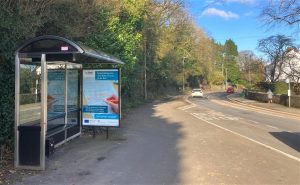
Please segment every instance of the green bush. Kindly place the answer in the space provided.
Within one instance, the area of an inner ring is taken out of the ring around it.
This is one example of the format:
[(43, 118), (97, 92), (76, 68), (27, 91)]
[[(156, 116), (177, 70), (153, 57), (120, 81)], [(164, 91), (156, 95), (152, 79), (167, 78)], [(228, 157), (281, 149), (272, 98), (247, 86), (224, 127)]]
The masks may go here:
[(4, 61), (0, 59), (0, 88), (1, 86), (0, 95), (0, 146), (12, 146), (14, 139), (14, 86), (14, 78), (13, 67), (10, 65), (5, 65)]
[(275, 88), (274, 91), (275, 94), (287, 94), (288, 90), (288, 84), (284, 82), (276, 82), (274, 85)]
[(267, 92), (269, 89), (276, 94), (287, 94), (288, 88), (288, 84), (284, 82), (277, 82), (273, 83), (265, 82), (261, 82), (256, 84), (255, 85), (251, 90), (259, 92)]

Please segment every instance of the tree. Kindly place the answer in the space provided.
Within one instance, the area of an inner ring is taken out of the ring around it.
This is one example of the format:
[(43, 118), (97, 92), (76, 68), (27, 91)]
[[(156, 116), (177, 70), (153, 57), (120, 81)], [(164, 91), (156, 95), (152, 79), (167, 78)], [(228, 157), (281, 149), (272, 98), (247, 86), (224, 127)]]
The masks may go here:
[(241, 73), (241, 79), (248, 82), (248, 85), (252, 86), (251, 85), (261, 81), (264, 80), (264, 65), (261, 59), (257, 58), (253, 52), (251, 51), (240, 51), (238, 57), (238, 61)]
[[(0, 0), (0, 105), (0, 144), (12, 146), (13, 140), (14, 100), (14, 68), (13, 53), (21, 43), (30, 38), (40, 35), (49, 34), (63, 36), (111, 54), (121, 59), (126, 64), (122, 66), (122, 86), (123, 108), (137, 105), (143, 98), (145, 75), (147, 71), (147, 87), (150, 99), (165, 94), (168, 87), (173, 93), (175, 88), (182, 85), (183, 74), (187, 85), (197, 86), (201, 79), (207, 80), (214, 69), (213, 62), (217, 60), (218, 47), (193, 21), (183, 6), (183, 0), (113, 0), (45, 0), (41, 1), (33, 0)], [(26, 85), (23, 91), (30, 92)], [(29, 80), (25, 84), (34, 82)]]
[(293, 46), (293, 42), (290, 38), (283, 35), (274, 35), (276, 36), (271, 36), (264, 39), (259, 40), (258, 43), (258, 48), (261, 52), (265, 53), (268, 58), (270, 64), (266, 67), (266, 74), (270, 81), (274, 82), (278, 81), (280, 77), (283, 73), (284, 62), (287, 58), (287, 54), (286, 52), (288, 48)]
[(268, 0), (268, 5), (263, 8), (261, 14), (261, 16), (264, 22), (268, 25), (282, 24), (286, 24), (291, 26), (294, 25), (298, 25), (300, 21), (300, 5), (299, 0)]
[(224, 50), (224, 52), (225, 56), (230, 57), (234, 56), (238, 56), (238, 53), (237, 46), (232, 39), (229, 39), (225, 41)]
[(30, 0), (1, 0), (0, 3), (0, 74), (0, 137), (0, 153), (3, 146), (12, 146), (14, 133), (14, 128), (13, 130), (14, 122), (14, 85), (15, 81), (14, 74), (14, 65), (13, 54), (20, 44), (29, 38), (35, 36), (35, 33), (39, 27), (43, 24), (43, 20), (47, 15), (46, 7), (52, 3), (52, 0), (38, 1), (33, 2)]
[(224, 68), (228, 69), (227, 70), (227, 74), (228, 80), (229, 81), (235, 84), (239, 82), (240, 78), (240, 72), (239, 67), (236, 60), (238, 55), (237, 47), (233, 40), (229, 39), (227, 40), (226, 41), (224, 47)]
[(209, 77), (209, 79), (208, 79), (211, 84), (218, 85), (223, 85), (224, 80), (225, 80), (224, 76), (221, 71), (213, 71)]

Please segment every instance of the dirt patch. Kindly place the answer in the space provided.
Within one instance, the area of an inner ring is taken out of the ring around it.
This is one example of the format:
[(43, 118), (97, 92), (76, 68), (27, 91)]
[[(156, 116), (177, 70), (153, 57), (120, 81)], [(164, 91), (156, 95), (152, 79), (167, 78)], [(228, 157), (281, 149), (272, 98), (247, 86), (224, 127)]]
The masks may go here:
[(36, 174), (39, 172), (37, 171), (27, 170), (15, 169), (14, 166), (14, 157), (13, 159), (14, 154), (12, 150), (10, 149), (3, 149), (5, 150), (1, 150), (0, 170), (0, 185), (6, 185), (11, 184), (18, 181), (22, 180), (23, 177)]

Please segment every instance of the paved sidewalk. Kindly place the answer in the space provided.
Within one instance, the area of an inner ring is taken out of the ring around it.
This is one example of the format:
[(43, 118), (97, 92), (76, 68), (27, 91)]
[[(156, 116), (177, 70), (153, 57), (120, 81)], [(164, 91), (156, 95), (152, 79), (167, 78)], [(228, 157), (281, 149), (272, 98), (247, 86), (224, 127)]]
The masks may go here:
[(228, 96), (227, 97), (229, 100), (234, 101), (241, 103), (266, 109), (274, 110), (282, 112), (287, 112), (285, 113), (291, 114), (300, 115), (300, 109), (296, 108), (290, 108), (283, 105), (278, 104), (274, 103), (269, 103), (259, 102), (254, 100), (250, 100), (243, 97), (241, 97), (240, 93), (235, 93)]

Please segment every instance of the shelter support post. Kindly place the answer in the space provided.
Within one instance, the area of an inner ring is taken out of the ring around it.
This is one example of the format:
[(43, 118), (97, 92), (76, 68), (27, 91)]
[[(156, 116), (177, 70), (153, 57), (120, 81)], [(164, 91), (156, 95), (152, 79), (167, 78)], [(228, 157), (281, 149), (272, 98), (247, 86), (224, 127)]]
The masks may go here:
[(47, 75), (47, 71), (46, 56), (47, 55), (43, 54), (41, 56), (41, 132), (40, 141), (41, 139), (40, 146), (40, 167), (43, 171), (45, 168), (45, 140), (46, 136), (47, 120)]
[(15, 132), (14, 139), (15, 147), (14, 145), (15, 150), (14, 155), (14, 164), (17, 168), (19, 165), (19, 134), (18, 130), (19, 122), (19, 112), (20, 108), (19, 104), (20, 100), (20, 60), (18, 54), (18, 52), (15, 56), (15, 125), (14, 130)]

